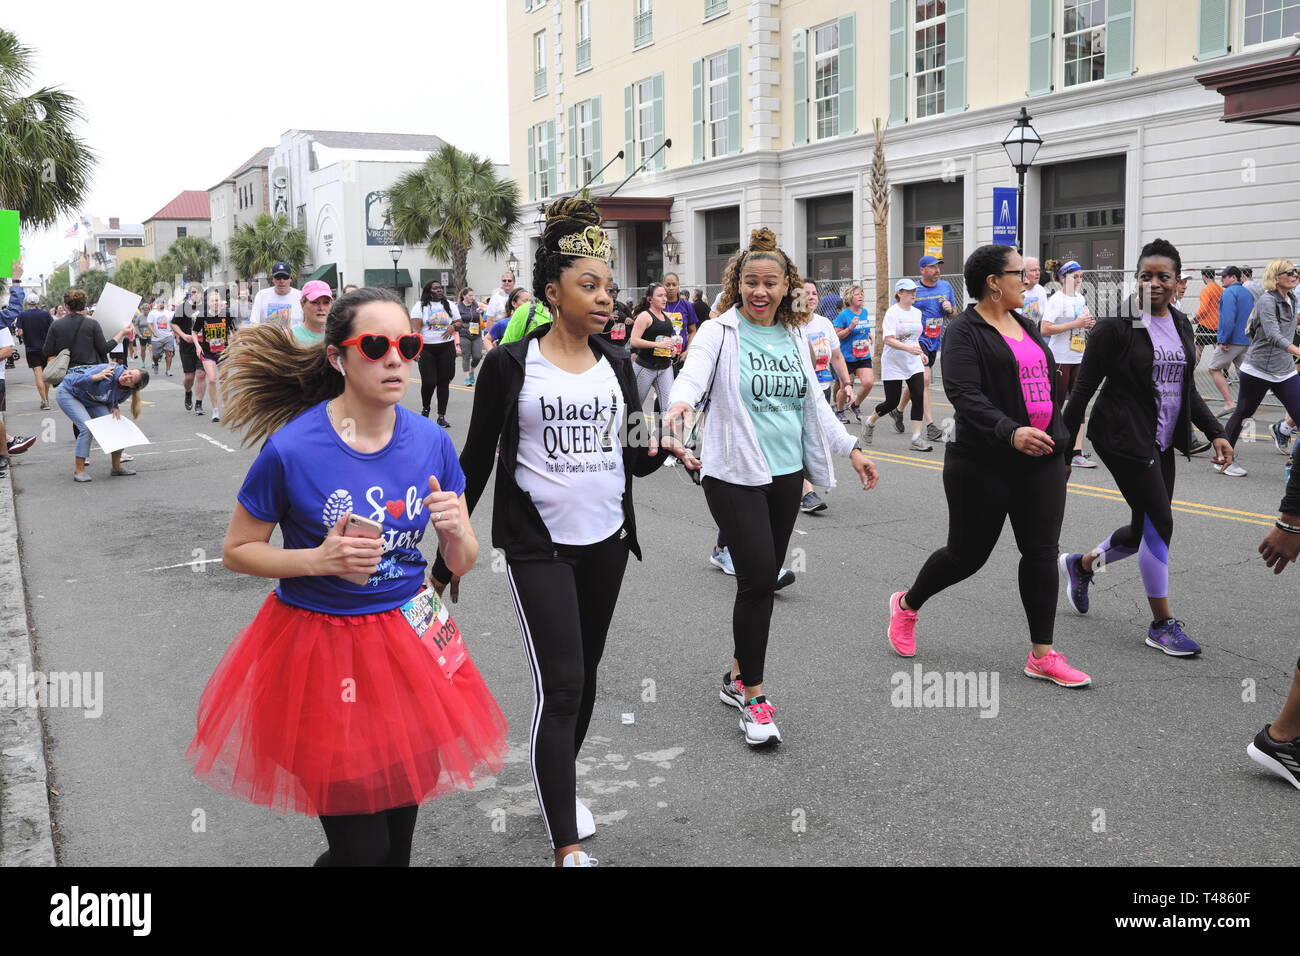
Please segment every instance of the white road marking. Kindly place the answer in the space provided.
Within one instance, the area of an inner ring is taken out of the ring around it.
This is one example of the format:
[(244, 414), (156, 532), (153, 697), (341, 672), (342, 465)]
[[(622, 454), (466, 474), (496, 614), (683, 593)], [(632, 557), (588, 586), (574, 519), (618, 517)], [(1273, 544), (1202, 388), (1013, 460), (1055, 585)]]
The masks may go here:
[(217, 447), (230, 453), (234, 453), (236, 449), (230, 447), (203, 433), (195, 433), (198, 437), (216, 446)]
[(172, 565), (148, 569), (143, 573), (189, 567), (211, 563), (221, 563), (222, 558), (215, 558), (213, 559), (194, 560)]

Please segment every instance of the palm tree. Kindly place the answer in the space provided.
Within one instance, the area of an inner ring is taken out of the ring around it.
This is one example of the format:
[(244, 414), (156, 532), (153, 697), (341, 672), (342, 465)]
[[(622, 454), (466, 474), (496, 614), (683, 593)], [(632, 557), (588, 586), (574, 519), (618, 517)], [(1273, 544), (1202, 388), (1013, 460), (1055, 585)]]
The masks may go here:
[(244, 225), (235, 230), (229, 241), (229, 260), (239, 277), (250, 280), (259, 274), (269, 274), (275, 262), (289, 262), (295, 274), (299, 274), (309, 252), (305, 234), (302, 229), (290, 228), (288, 219), (284, 216), (273, 217), (262, 213), (252, 225)]
[(490, 255), (499, 256), (507, 253), (511, 232), (519, 220), (519, 187), (513, 179), (498, 176), (490, 160), (446, 144), (427, 158), (423, 165), (400, 176), (388, 192), (395, 231), (405, 244), (425, 247), (431, 257), (451, 263), (456, 294), (466, 287), (468, 253), (477, 241)]
[(118, 286), (148, 299), (161, 294), (165, 295), (169, 288), (166, 271), (160, 269), (159, 263), (145, 259), (129, 259), (121, 262), (115, 271), (112, 280)]
[(876, 351), (875, 366), (880, 367), (883, 344), (883, 317), (890, 304), (889, 282), (888, 221), (890, 209), (890, 188), (884, 148), (884, 128), (879, 118), (873, 120), (874, 142), (869, 184), (870, 201), (873, 214), (875, 239), (874, 245), (876, 300), (876, 328), (875, 333)]
[(90, 177), (96, 161), (94, 153), (71, 130), (83, 117), (80, 101), (61, 89), (47, 86), (23, 96), (21, 89), (32, 76), (32, 49), (22, 45), (15, 34), (0, 28), (0, 208), (16, 209), (25, 228), (52, 226), (58, 219), (77, 212), (88, 191)]
[(173, 243), (158, 264), (164, 275), (182, 275), (182, 282), (201, 282), (213, 268), (221, 262), (221, 254), (217, 246), (205, 238), (187, 235), (179, 238)]
[(84, 291), (86, 295), (88, 304), (96, 304), (107, 282), (107, 275), (102, 269), (91, 269), (78, 276), (76, 287)]

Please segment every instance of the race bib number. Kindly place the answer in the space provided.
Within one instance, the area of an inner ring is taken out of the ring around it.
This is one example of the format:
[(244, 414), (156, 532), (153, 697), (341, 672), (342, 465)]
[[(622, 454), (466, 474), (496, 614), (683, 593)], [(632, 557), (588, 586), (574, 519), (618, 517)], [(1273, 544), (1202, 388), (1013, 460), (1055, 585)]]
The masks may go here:
[(936, 323), (926, 325), (923, 335), (923, 337), (930, 338), (938, 337), (941, 333), (943, 327), (941, 322), (936, 322)]
[(671, 320), (675, 335), (681, 335), (682, 333), (683, 321), (680, 314), (672, 314), (673, 318)]
[(219, 325), (205, 325), (204, 330), (204, 337), (210, 351), (215, 354), (223, 351), (226, 345), (225, 328), (224, 324)]
[[(653, 351), (654, 357), (670, 357), (674, 354), (670, 344), (666, 346), (657, 346)], [(656, 343), (671, 343), (671, 339), (666, 336), (660, 336), (655, 339)]]
[(616, 321), (610, 331), (610, 336), (611, 340), (621, 341), (625, 339), (627, 334), (627, 327), (622, 321)]
[(1071, 335), (1070, 343), (1070, 347), (1073, 352), (1081, 353), (1085, 351), (1086, 343), (1086, 338), (1081, 334), (1076, 334)]
[(468, 326), (470, 335), (480, 335), (480, 323), (476, 321), (471, 321)]
[(852, 345), (852, 353), (854, 360), (861, 360), (870, 356), (870, 341), (866, 338), (862, 338), (854, 341)]
[(400, 610), (420, 640), (433, 657), (449, 681), (468, 658), (468, 653), (458, 628), (441, 599), (433, 589), (428, 588), (401, 606)]

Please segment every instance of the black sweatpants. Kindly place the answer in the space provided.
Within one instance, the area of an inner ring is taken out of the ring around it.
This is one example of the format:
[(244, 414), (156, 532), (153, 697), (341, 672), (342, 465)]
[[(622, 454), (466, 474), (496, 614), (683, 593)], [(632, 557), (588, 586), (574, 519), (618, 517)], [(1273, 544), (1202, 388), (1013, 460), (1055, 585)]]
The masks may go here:
[(630, 552), (622, 529), (602, 542), (584, 546), (554, 545), (558, 556), (555, 560), (507, 562), (507, 575), (534, 684), (535, 704), (531, 728), (531, 765), (539, 803), (553, 849), (577, 844), (575, 760), (586, 735), (594, 706), (597, 672)]
[(702, 482), (707, 504), (716, 524), (727, 543), (736, 573), (737, 591), (732, 617), (734, 656), (739, 663), (741, 679), (746, 686), (762, 685), (766, 652), (777, 579), (799, 511), (804, 473), (799, 471), (773, 478), (771, 482), (757, 486), (742, 486), (706, 476)]
[(1056, 562), (1066, 494), (1065, 460), (1062, 454), (1034, 458), (1017, 454), (1017, 460), (966, 454), (949, 445), (945, 456), (943, 480), (949, 515), (948, 544), (932, 553), (905, 596), (908, 606), (917, 611), (933, 596), (975, 574), (986, 563), (1009, 516), (1020, 553), (1019, 592), (1028, 622), (1031, 643), (1052, 644), (1058, 589)]
[(376, 866), (409, 867), (412, 842), (418, 807), (411, 805), (368, 814), (325, 816), (319, 818), (326, 834), (329, 850), (316, 860), (315, 866)]
[[(916, 423), (924, 420), (924, 371), (913, 374), (906, 381), (911, 401), (911, 420)], [(884, 400), (876, 406), (875, 413), (878, 418), (882, 418), (897, 408), (901, 400), (903, 380), (884, 380)]]
[(421, 380), (421, 407), (426, 412), (431, 407), (430, 402), (436, 386), (437, 392), (437, 417), (444, 417), (448, 403), (450, 383), (455, 373), (455, 344), (451, 342), (432, 345), (425, 343), (419, 356), (419, 368)]

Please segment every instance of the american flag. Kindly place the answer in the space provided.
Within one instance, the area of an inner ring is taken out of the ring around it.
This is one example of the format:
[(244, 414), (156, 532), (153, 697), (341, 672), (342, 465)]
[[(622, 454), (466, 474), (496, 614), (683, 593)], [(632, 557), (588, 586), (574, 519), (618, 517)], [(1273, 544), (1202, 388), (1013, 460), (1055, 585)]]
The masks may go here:
[(79, 223), (75, 223), (66, 231), (64, 238), (75, 238), (79, 233)]

